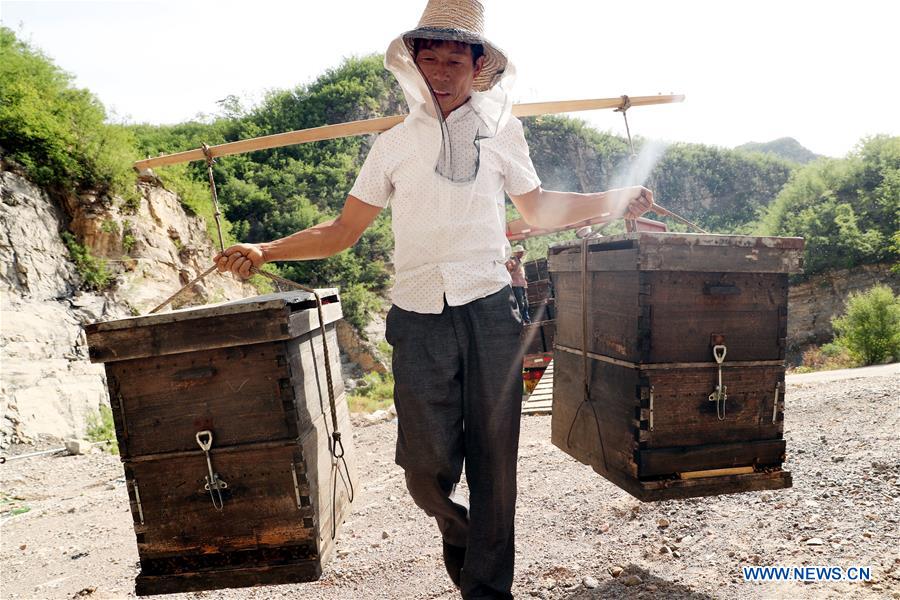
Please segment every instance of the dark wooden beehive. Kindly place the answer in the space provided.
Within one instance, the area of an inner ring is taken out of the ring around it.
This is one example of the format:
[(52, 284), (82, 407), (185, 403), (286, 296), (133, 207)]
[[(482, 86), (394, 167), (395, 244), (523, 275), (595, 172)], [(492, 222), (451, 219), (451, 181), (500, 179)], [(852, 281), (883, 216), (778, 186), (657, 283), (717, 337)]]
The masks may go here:
[[(587, 241), (586, 261), (583, 252), (585, 242), (564, 243), (550, 249), (550, 266), (557, 306), (552, 443), (641, 500), (656, 500), (790, 487), (791, 476), (781, 468), (785, 453), (783, 430), (785, 337), (787, 325), (788, 274), (801, 271), (803, 239), (661, 233), (631, 233)], [(724, 397), (716, 395), (719, 368), (713, 349), (720, 356)], [(587, 361), (582, 355), (586, 339)]]
[[(136, 579), (136, 594), (144, 595), (317, 580), (333, 549), (333, 536), (351, 506), (351, 485), (354, 481), (352, 438), (341, 376), (335, 323), (341, 316), (340, 302), (334, 290), (321, 291), (340, 442), (336, 445), (326, 377), (323, 341), (314, 295), (304, 292), (279, 293), (224, 304), (89, 325), (85, 327), (92, 361), (105, 363), (111, 405), (130, 501), (142, 571)], [(333, 458), (343, 446), (344, 460)]]

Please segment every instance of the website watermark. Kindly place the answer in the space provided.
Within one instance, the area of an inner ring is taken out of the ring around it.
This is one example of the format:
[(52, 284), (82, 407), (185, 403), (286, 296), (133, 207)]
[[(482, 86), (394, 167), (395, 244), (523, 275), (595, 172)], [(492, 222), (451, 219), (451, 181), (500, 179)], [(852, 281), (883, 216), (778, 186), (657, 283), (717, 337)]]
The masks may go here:
[(778, 581), (819, 582), (825, 581), (840, 582), (864, 582), (872, 580), (872, 566), (853, 566), (844, 568), (839, 566), (779, 566), (747, 566), (741, 567), (743, 577), (745, 581), (771, 582)]

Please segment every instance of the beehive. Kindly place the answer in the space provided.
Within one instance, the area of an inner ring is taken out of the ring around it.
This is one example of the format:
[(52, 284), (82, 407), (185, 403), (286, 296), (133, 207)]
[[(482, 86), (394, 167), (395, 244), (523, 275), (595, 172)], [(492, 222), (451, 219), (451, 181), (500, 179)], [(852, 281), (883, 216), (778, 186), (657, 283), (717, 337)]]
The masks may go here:
[(788, 274), (801, 270), (803, 239), (666, 233), (632, 233), (561, 244), (551, 248), (549, 260), (557, 307), (552, 441), (555, 445), (643, 501), (790, 487), (792, 476), (781, 468), (786, 453), (783, 432), (785, 345), (787, 325)]
[[(117, 437), (125, 473), (141, 567), (135, 591), (143, 595), (317, 580), (333, 549), (332, 537), (351, 506), (351, 485), (354, 480), (352, 439), (342, 382), (335, 326), (342, 310), (335, 290), (322, 291), (325, 334), (323, 339), (314, 296), (305, 292), (280, 293), (212, 306), (94, 324), (86, 327), (91, 360), (104, 363)], [(336, 412), (332, 414), (326, 375), (323, 341), (327, 341)], [(333, 437), (335, 416), (341, 437), (338, 445)]]

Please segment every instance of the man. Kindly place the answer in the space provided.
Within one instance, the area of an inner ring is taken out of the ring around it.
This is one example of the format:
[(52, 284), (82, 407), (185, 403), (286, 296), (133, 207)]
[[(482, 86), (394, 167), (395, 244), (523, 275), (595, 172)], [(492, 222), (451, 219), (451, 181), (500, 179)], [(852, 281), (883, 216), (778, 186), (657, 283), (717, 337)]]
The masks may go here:
[(506, 266), (511, 278), (511, 284), (521, 317), (526, 324), (531, 322), (526, 291), (528, 286), (523, 261), (525, 254), (524, 246), (518, 245), (512, 249), (512, 256), (506, 261)]
[[(445, 567), (465, 598), (509, 598), (513, 577), (516, 468), (522, 382), (519, 336), (522, 326), (505, 263), (510, 251), (505, 235), (504, 190), (528, 224), (551, 229), (602, 215), (637, 217), (651, 207), (652, 193), (641, 186), (590, 194), (543, 191), (530, 159), (521, 123), (510, 114), (509, 88), (515, 71), (505, 55), (483, 36), (483, 6), (476, 0), (429, 0), (418, 27), (402, 35), (389, 46), (384, 64), (398, 78), (411, 112), (405, 121), (377, 138), (338, 218), (270, 243), (234, 245), (216, 257), (218, 268), (244, 276), (267, 261), (321, 259), (351, 247), (389, 201), (395, 240), (393, 304), (387, 318), (386, 339), (392, 344), (398, 431), (396, 462), (405, 469), (407, 487), (415, 503), (436, 519), (443, 537)], [(469, 488), (469, 505), (455, 492), (464, 464)]]

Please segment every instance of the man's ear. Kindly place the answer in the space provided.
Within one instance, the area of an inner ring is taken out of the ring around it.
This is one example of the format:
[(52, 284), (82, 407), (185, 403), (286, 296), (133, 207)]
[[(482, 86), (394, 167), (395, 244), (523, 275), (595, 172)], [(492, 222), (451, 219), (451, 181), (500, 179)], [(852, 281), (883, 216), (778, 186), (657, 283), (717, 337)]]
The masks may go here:
[(485, 58), (484, 54), (475, 61), (474, 68), (474, 77), (478, 76), (483, 68)]

